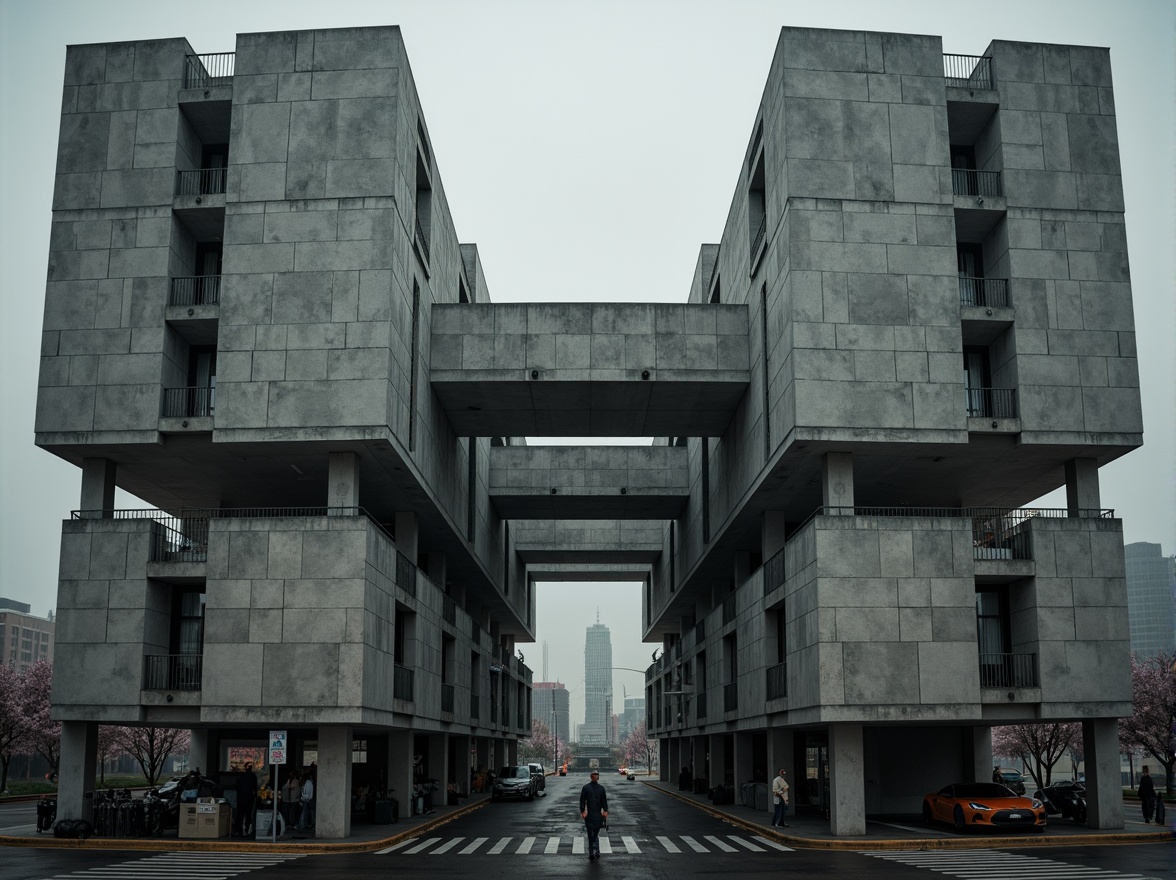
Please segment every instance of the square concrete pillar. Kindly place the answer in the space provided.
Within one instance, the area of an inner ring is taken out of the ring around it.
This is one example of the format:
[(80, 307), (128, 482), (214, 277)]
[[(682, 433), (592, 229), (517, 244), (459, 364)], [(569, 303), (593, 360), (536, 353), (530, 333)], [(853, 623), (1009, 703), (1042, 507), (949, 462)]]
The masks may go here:
[[(799, 794), (799, 789), (802, 776), (796, 769), (794, 750), (794, 736), (792, 730), (773, 728), (767, 732), (767, 755), (769, 780), (774, 779), (782, 768), (786, 771), (786, 780), (790, 786), (789, 799), (789, 814), (794, 816)], [(773, 814), (773, 805), (768, 797), (767, 812), (769, 816)]]
[(519, 763), (518, 750), (518, 741), (515, 739), (505, 740), (506, 750), (506, 763), (513, 765)]
[(852, 508), (854, 504), (853, 459), (852, 453), (838, 452), (825, 453), (822, 462), (822, 482), (823, 504), (827, 515), (851, 514), (852, 510), (832, 510), (828, 508)]
[(435, 806), (443, 806), (445, 802), (445, 785), (449, 780), (448, 758), (449, 754), (448, 735), (444, 733), (430, 733), (428, 737), (428, 745), (427, 764), (429, 777), (441, 783), (441, 789), (433, 795), (433, 802)]
[(831, 832), (835, 836), (865, 835), (864, 749), (862, 724), (858, 723), (836, 723), (829, 726), (829, 733)]
[(394, 540), (398, 551), (405, 555), (415, 566), (418, 556), (419, 527), (417, 514), (412, 512), (396, 512), (394, 520), (395, 531)]
[(509, 763), (506, 748), (506, 744), (503, 739), (495, 737), (491, 742), (492, 771), (496, 773), (501, 768)]
[(784, 512), (769, 510), (764, 512), (763, 516), (761, 545), (763, 560), (767, 561), (784, 547), (786, 534), (786, 518)]
[(83, 819), (93, 822), (93, 798), (86, 798), (85, 793), (94, 791), (97, 762), (97, 722), (65, 721), (61, 725), (61, 739), (57, 801), (57, 819)]
[(710, 739), (707, 735), (699, 735), (692, 738), (692, 756), (694, 765), (692, 771), (693, 776), (705, 778), (709, 786), (714, 784), (710, 779), (711, 773), (710, 750), (709, 751)]
[(1088, 458), (1077, 458), (1066, 461), (1064, 468), (1068, 515), (1076, 518), (1080, 511), (1100, 510), (1101, 506), (1097, 460)]
[(453, 735), (449, 737), (452, 761), (449, 763), (448, 772), (449, 781), (454, 783), (459, 792), (469, 793), (474, 760), (471, 753), (473, 738), (467, 735)]
[(116, 464), (112, 460), (104, 458), (84, 458), (82, 465), (82, 478), (79, 507), (85, 517), (100, 518), (108, 515), (113, 511), (116, 481)]
[(209, 737), (207, 728), (192, 728), (190, 732), (190, 740), (188, 766), (189, 770), (198, 769), (205, 775), (211, 774), (212, 768), (209, 758)]
[(753, 781), (753, 775), (752, 736), (750, 732), (736, 732), (734, 736), (734, 780), (737, 790), (745, 783)]
[(712, 734), (707, 737), (708, 741), (707, 747), (709, 758), (708, 788), (714, 788), (721, 784), (725, 784), (727, 776), (733, 769), (726, 766), (724, 745), (726, 734)]
[(352, 452), (331, 452), (329, 456), (329, 462), (327, 503), (329, 515), (351, 515), (359, 505), (359, 456)]
[(973, 757), (972, 768), (972, 782), (987, 782), (991, 780), (993, 768), (998, 764), (993, 758), (991, 742), (991, 727), (985, 726), (975, 726), (970, 729), (971, 749)]
[(413, 735), (411, 731), (403, 730), (395, 730), (388, 733), (388, 785), (393, 792), (392, 796), (398, 800), (401, 814), (406, 817), (411, 815), (411, 805), (413, 781)]
[(314, 812), (317, 838), (335, 839), (348, 837), (350, 833), (352, 779), (352, 730), (350, 726), (331, 725), (318, 727), (318, 768), (315, 791), (316, 806)]
[(1119, 758), (1118, 719), (1096, 719), (1083, 722), (1083, 744), (1085, 755), (1087, 811), (1087, 826), (1102, 830), (1124, 829), (1124, 817)]

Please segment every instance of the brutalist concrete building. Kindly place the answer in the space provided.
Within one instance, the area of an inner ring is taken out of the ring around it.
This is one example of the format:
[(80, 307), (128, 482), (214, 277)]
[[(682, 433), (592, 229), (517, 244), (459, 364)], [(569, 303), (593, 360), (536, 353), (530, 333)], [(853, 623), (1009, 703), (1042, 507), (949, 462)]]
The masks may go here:
[[(83, 812), (98, 722), (190, 726), (195, 763), (225, 774), (275, 729), (288, 730), (292, 764), (317, 763), (321, 836), (347, 835), (352, 783), (405, 790), (421, 777), (463, 784), (470, 769), (513, 758), (513, 739), (529, 728), (530, 675), (513, 646), (532, 639), (534, 580), (641, 580), (647, 637), (664, 648), (647, 673), (647, 724), (661, 742), (661, 770), (738, 784), (790, 768), (798, 807), (828, 813), (834, 834), (862, 833), (866, 814), (918, 810), (923, 792), (992, 773), (989, 727), (1008, 722), (1082, 720), (1093, 825), (1122, 825), (1115, 719), (1131, 711), (1122, 524), (1099, 505), (1098, 467), (1140, 445), (1142, 434), (1110, 65), (1105, 49), (994, 42), (981, 57), (944, 56), (938, 37), (783, 29), (720, 244), (704, 245), (684, 304), (491, 304), (475, 246), (458, 243), (397, 28), (239, 35), (235, 55), (197, 56), (184, 39), (72, 47), (67, 57), (36, 441), (82, 469), (80, 510), (63, 526), (54, 702), (64, 730), (60, 816)], [(654, 437), (652, 447), (539, 448), (514, 437)], [(1025, 510), (1022, 505), (1065, 484), (1066, 510)], [(116, 484), (161, 510), (114, 510)]]

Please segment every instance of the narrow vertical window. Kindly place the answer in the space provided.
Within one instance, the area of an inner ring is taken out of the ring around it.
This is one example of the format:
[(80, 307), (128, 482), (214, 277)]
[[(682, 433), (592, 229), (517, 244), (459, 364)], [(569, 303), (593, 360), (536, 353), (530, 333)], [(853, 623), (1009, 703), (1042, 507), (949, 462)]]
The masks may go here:
[(761, 324), (763, 387), (763, 417), (765, 445), (765, 464), (771, 455), (770, 392), (768, 318), (768, 301), (766, 283), (761, 288)]
[(467, 542), (473, 543), (475, 537), (476, 511), (477, 456), (478, 452), (476, 437), (468, 437), (468, 475), (467, 520)]
[(409, 407), (409, 452), (415, 451), (415, 425), (416, 421), (419, 350), (419, 325), (420, 291), (418, 284), (414, 279), (412, 305), (410, 372)]
[(709, 458), (709, 438), (703, 437), (701, 441), (701, 482), (702, 504), (702, 530), (704, 543), (709, 543), (710, 539), (709, 495), (710, 491)]

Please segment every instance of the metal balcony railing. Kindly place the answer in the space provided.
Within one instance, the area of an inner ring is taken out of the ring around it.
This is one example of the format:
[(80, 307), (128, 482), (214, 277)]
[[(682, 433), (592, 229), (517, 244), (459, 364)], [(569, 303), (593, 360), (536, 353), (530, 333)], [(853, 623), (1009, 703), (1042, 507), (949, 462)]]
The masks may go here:
[(754, 260), (764, 240), (766, 232), (766, 215), (761, 218), (757, 228), (751, 240), (750, 251), (750, 257)]
[(959, 278), (961, 304), (965, 306), (996, 307), (1007, 307), (1009, 303), (1008, 291), (1009, 285), (1008, 279), (996, 279), (961, 276)]
[(145, 672), (143, 689), (147, 690), (200, 691), (202, 684), (202, 654), (178, 654), (176, 655), (149, 655), (145, 657)]
[(226, 192), (227, 168), (223, 167), (177, 171), (176, 196), (199, 196), (213, 194), (222, 194)]
[(701, 690), (695, 695), (696, 711), (696, 718), (700, 720), (705, 719), (708, 711), (707, 702), (707, 693)]
[(979, 657), (980, 669), (980, 687), (985, 688), (1035, 687), (1039, 685), (1037, 666), (1037, 655), (1033, 653), (1024, 654), (1006, 653), (980, 653)]
[(973, 558), (979, 560), (1032, 559), (1031, 535), (1027, 522), (1035, 515), (1035, 511), (997, 509), (986, 511), (977, 511), (972, 518), (973, 544)]
[(442, 684), (441, 703), (441, 711), (446, 713), (453, 714), (455, 705), (455, 686), (451, 684)]
[(162, 417), (180, 417), (187, 418), (212, 416), (215, 408), (215, 387), (203, 386), (168, 388), (164, 389)]
[(1003, 190), (1000, 172), (988, 171), (982, 171), (974, 169), (951, 168), (953, 195), (984, 197), (998, 197), (1003, 196)]
[(214, 305), (219, 303), (219, 293), (221, 277), (216, 275), (205, 275), (203, 276), (185, 276), (172, 278), (169, 294), (168, 306)]
[(737, 682), (732, 682), (724, 685), (723, 691), (724, 699), (724, 712), (736, 711), (738, 708), (738, 686)]
[(414, 702), (414, 670), (400, 665), (394, 665), (393, 694), (394, 698), (408, 702)]
[(766, 668), (766, 695), (769, 700), (787, 697), (787, 662)]
[(974, 89), (993, 89), (992, 58), (985, 56), (976, 56), (952, 54), (944, 54), (944, 73), (947, 86)]
[(971, 417), (994, 418), (1018, 418), (1018, 413), (1015, 389), (982, 388), (965, 388), (967, 416)]
[(183, 88), (207, 88), (215, 86), (232, 84), (235, 65), (235, 52), (225, 52), (196, 55), (187, 55), (183, 83)]

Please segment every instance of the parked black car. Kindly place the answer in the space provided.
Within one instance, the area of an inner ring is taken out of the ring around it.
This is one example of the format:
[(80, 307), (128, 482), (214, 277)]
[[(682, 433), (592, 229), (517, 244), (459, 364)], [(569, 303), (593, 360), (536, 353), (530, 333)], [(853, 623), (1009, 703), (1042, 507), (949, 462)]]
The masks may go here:
[(542, 763), (538, 762), (530, 762), (528, 765), (530, 771), (536, 782), (536, 792), (545, 792), (545, 780), (546, 776), (545, 769)]
[(1080, 824), (1086, 822), (1087, 810), (1084, 785), (1067, 781), (1055, 783), (1035, 792), (1034, 797), (1043, 802), (1048, 815), (1059, 815), (1064, 818), (1069, 818)]
[(536, 792), (536, 782), (529, 766), (525, 765), (505, 766), (500, 769), (494, 781), (491, 796), (491, 801), (496, 801), (506, 798), (523, 798), (529, 801), (533, 800)]

